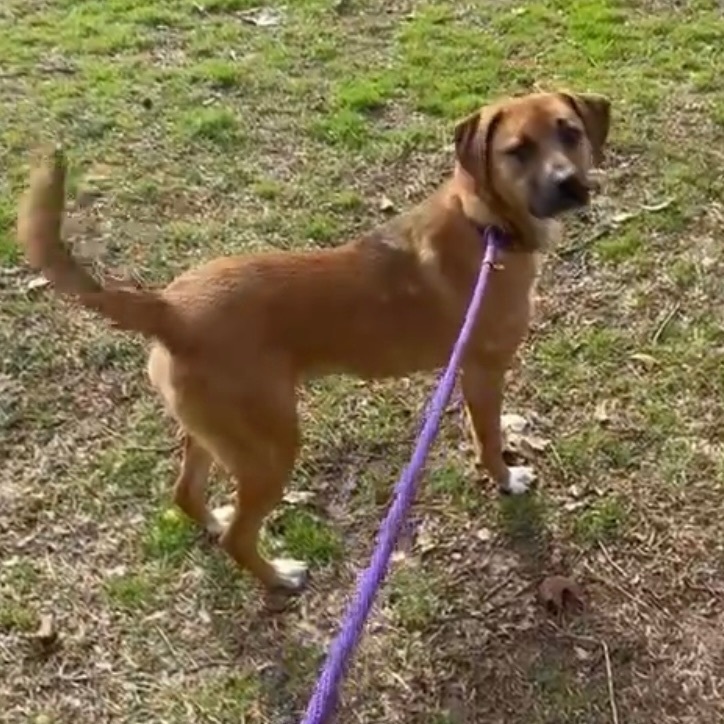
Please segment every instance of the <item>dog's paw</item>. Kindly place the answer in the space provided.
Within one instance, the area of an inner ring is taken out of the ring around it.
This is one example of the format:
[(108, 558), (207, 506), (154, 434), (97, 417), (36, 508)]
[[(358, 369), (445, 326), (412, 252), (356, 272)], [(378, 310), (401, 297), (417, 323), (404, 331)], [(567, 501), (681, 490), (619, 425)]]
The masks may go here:
[(531, 467), (516, 466), (508, 468), (508, 480), (499, 486), (502, 493), (512, 495), (522, 495), (528, 492), (536, 480), (536, 473)]
[(219, 539), (228, 526), (234, 513), (235, 509), (233, 505), (226, 505), (215, 509), (211, 512), (211, 517), (206, 527), (207, 534), (213, 539)]
[(309, 578), (308, 567), (302, 562), (297, 560), (287, 559), (277, 559), (271, 562), (276, 572), (277, 581), (274, 587), (275, 591), (293, 594), (301, 592), (307, 584)]

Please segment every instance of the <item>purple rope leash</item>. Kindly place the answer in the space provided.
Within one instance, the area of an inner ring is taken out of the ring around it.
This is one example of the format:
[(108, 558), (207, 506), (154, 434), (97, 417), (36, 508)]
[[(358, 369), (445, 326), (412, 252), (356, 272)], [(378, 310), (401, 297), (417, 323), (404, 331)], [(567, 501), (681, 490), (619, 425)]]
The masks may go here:
[(379, 588), (387, 573), (391, 556), (395, 548), (401, 527), (414, 498), (418, 481), (429, 451), (438, 431), (442, 415), (455, 385), (457, 370), (474, 325), (495, 255), (501, 241), (500, 232), (488, 226), (482, 234), (486, 245), (484, 258), (462, 327), (445, 371), (425, 413), (424, 423), (410, 461), (395, 485), (393, 502), (379, 530), (376, 546), (369, 566), (360, 577), (355, 597), (347, 608), (341, 629), (331, 647), (311, 698), (302, 724), (327, 724), (336, 708), (338, 690), (351, 656), (357, 645)]

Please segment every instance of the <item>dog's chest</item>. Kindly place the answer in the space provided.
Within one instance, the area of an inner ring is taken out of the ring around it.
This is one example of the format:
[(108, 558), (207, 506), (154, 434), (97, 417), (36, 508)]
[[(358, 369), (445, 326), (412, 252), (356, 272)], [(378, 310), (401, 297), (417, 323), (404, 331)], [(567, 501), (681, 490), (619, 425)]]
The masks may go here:
[(487, 354), (514, 354), (523, 339), (527, 335), (534, 308), (534, 293), (540, 265), (539, 255), (516, 253), (503, 254), (498, 266), (490, 271), (479, 314), (475, 334), (475, 345)]

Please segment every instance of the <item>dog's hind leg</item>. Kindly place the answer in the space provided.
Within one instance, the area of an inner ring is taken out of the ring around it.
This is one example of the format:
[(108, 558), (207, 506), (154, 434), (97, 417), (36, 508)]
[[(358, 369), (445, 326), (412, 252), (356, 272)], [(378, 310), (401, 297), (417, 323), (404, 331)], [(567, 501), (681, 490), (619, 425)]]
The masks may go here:
[(183, 442), (183, 457), (180, 471), (174, 486), (173, 498), (176, 505), (190, 518), (196, 522), (215, 538), (221, 535), (223, 528), (222, 524), (207, 507), (206, 498), (206, 489), (213, 458), (190, 433), (184, 431)]
[[(236, 480), (236, 502), (227, 526), (218, 514), (211, 514), (223, 530), (219, 543), (241, 568), (249, 572), (268, 589), (289, 592), (298, 592), (306, 581), (306, 567), (300, 562), (283, 560), (269, 561), (259, 552), (259, 537), (265, 519), (282, 500), (284, 488), (292, 471), (299, 446), (299, 436), (294, 385), (278, 375), (272, 388), (267, 387), (263, 396), (247, 392), (254, 387), (250, 385), (242, 395), (235, 395), (227, 389), (225, 398), (209, 397), (207, 386), (201, 394), (187, 389), (179, 409), (185, 426), (191, 434)], [(193, 444), (187, 450), (189, 478), (198, 484), (205, 460)], [(188, 491), (198, 491), (199, 487), (189, 484)], [(200, 476), (194, 479), (190, 474), (194, 471)]]
[(220, 540), (222, 546), (238, 565), (248, 571), (269, 590), (295, 594), (303, 588), (307, 579), (307, 569), (304, 563), (287, 559), (268, 560), (259, 552), (259, 536), (265, 519), (281, 501), (285, 484), (293, 463), (286, 458), (286, 452), (271, 447), (266, 450), (272, 455), (277, 456), (277, 460), (271, 465), (268, 460), (263, 462), (257, 455), (248, 455), (238, 460), (234, 474), (237, 480), (237, 503), (230, 521)]

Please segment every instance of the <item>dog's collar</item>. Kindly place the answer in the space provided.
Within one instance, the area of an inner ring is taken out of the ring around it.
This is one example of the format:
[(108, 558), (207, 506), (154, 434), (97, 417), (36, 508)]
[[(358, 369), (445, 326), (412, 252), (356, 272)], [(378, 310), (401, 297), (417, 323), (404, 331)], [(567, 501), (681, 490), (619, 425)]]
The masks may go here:
[(509, 247), (512, 242), (512, 238), (510, 234), (499, 227), (495, 225), (480, 225), (475, 222), (471, 222), (476, 230), (481, 240), (487, 242), (491, 236), (499, 247)]
[(471, 219), (470, 222), (476, 231), (481, 241), (487, 243), (490, 234), (499, 248), (512, 252), (517, 252), (528, 253), (540, 251), (541, 247), (537, 246), (529, 246), (521, 242), (519, 236), (504, 229), (497, 225), (481, 225)]

